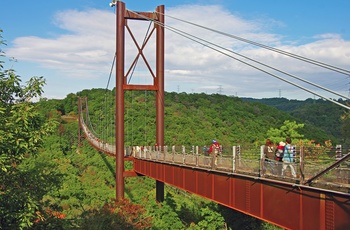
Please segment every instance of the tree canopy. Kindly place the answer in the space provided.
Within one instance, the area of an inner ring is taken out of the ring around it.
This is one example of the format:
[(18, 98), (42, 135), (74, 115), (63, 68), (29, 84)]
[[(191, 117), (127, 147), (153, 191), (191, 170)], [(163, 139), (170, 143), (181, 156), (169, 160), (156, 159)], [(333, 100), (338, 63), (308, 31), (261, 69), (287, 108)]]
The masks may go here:
[[(38, 182), (42, 182), (46, 186), (51, 183), (46, 176), (39, 177), (35, 180), (38, 175), (37, 169), (30, 168), (22, 169), (20, 165), (25, 157), (36, 155), (41, 147), (45, 137), (54, 131), (57, 123), (55, 120), (47, 120), (41, 116), (35, 104), (30, 100), (41, 95), (45, 81), (43, 77), (32, 77), (26, 84), (22, 85), (20, 77), (11, 69), (4, 69), (4, 59), (6, 56), (4, 52), (0, 50), (1, 59), (0, 64), (0, 144), (0, 177), (2, 178), (0, 186), (0, 202), (1, 206), (0, 210), (1, 226), (5, 228), (22, 228), (31, 226), (35, 213), (44, 193), (48, 187), (40, 188), (36, 190), (33, 186), (38, 185)], [(0, 40), (0, 46), (5, 44), (3, 40)], [(31, 191), (28, 187), (32, 187)]]

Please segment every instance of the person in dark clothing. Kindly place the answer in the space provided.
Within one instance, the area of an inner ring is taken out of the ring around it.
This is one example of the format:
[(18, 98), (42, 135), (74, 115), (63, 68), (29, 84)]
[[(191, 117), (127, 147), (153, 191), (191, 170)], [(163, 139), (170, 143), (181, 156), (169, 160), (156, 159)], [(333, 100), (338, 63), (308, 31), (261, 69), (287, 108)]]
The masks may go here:
[(263, 173), (265, 174), (268, 168), (270, 170), (273, 175), (275, 175), (276, 167), (274, 158), (275, 156), (274, 144), (273, 143), (270, 139), (267, 139), (264, 148), (264, 166)]

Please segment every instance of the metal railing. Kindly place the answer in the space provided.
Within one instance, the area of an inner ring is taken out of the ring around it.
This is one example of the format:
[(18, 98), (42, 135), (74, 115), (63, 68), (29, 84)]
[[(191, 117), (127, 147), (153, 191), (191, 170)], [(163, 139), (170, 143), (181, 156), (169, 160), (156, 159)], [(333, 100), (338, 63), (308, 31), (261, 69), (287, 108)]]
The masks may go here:
[[(131, 146), (124, 149), (124, 156), (132, 156), (136, 158), (180, 165), (190, 167), (196, 167), (208, 170), (215, 170), (220, 172), (241, 174), (264, 178), (271, 178), (275, 180), (286, 180), (295, 183), (303, 184), (306, 183), (312, 186), (325, 186), (336, 190), (340, 189), (350, 193), (350, 161), (349, 163), (350, 154), (343, 156), (339, 155), (335, 148), (315, 147), (294, 147), (293, 160), (289, 163), (277, 161), (273, 159), (265, 159), (263, 151), (264, 146), (239, 146), (221, 147), (218, 152), (209, 155), (205, 146), (181, 146)], [(103, 152), (111, 155), (115, 155), (116, 147), (99, 139), (92, 134), (82, 119), (81, 126), (85, 135), (91, 145)], [(292, 167), (296, 171), (294, 176), (292, 172)]]
[[(172, 146), (170, 149), (167, 145), (162, 147), (156, 146), (146, 146), (148, 147), (134, 148), (131, 152), (133, 157), (142, 159), (191, 167), (196, 167), (208, 170), (215, 170), (220, 172), (250, 175), (263, 178), (268, 178), (276, 180), (281, 180), (295, 183), (304, 184), (308, 181), (307, 185), (326, 187), (335, 190), (341, 189), (343, 191), (350, 192), (350, 162), (348, 161), (350, 154), (345, 155), (340, 159), (329, 152), (319, 152), (319, 148), (296, 147), (293, 161), (289, 163), (264, 158), (263, 150), (263, 146), (260, 147), (260, 151), (256, 148), (243, 148), (240, 146), (231, 146), (231, 153), (226, 152), (208, 156), (204, 151), (199, 151), (200, 147), (194, 145), (188, 150), (183, 146)], [(322, 171), (322, 175), (311, 181), (310, 180), (318, 174)], [(292, 172), (291, 166), (295, 171), (295, 177)], [(305, 156), (305, 152), (314, 153)], [(317, 156), (315, 156), (315, 152), (318, 152)], [(338, 162), (338, 166), (333, 166)]]

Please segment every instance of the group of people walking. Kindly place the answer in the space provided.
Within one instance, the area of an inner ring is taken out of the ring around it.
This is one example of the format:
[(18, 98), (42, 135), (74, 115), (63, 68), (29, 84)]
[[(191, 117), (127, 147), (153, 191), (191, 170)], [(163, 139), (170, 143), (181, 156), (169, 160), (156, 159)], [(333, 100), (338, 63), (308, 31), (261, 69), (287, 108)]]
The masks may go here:
[[(263, 175), (269, 170), (272, 175), (279, 176), (286, 176), (286, 172), (289, 168), (292, 176), (296, 179), (296, 171), (294, 167), (295, 157), (295, 153), (293, 150), (294, 146), (292, 146), (292, 140), (288, 137), (285, 142), (281, 141), (276, 145), (269, 139), (267, 139), (264, 148), (264, 160)], [(222, 150), (222, 146), (215, 140), (213, 140), (211, 145), (208, 149), (205, 145), (204, 148), (204, 156), (213, 156), (215, 166), (217, 166), (217, 157), (221, 155)]]
[(277, 146), (269, 139), (266, 140), (266, 143), (264, 147), (264, 165), (263, 172), (265, 175), (266, 171), (266, 170), (270, 170), (273, 175), (284, 176), (286, 175), (287, 168), (290, 168), (291, 174), (295, 179), (296, 177), (296, 172), (294, 166), (295, 158), (294, 154), (293, 147), (291, 144), (291, 138), (287, 137), (284, 143), (282, 140)]

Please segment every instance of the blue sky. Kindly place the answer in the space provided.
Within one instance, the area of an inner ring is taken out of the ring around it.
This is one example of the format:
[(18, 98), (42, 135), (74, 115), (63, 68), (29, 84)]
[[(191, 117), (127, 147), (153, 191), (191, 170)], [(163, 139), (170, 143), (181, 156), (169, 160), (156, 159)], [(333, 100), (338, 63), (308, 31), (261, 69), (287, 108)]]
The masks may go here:
[[(6, 67), (13, 67), (24, 81), (33, 76), (44, 76), (47, 81), (44, 96), (50, 98), (64, 98), (67, 94), (93, 88), (106, 88), (115, 50), (115, 9), (109, 6), (110, 1), (92, 0), (49, 1), (45, 0), (23, 1), (3, 0), (0, 9), (0, 27), (3, 31), (2, 35), (8, 46), (2, 47), (8, 56), (16, 58), (17, 62), (6, 62)], [(346, 69), (350, 69), (350, 13), (350, 0), (290, 1), (263, 0), (171, 1), (151, 1), (131, 0), (125, 1), (127, 9), (138, 11), (152, 11), (159, 5), (165, 5), (166, 14), (227, 33), (281, 49)], [(165, 59), (165, 91), (196, 93), (215, 93), (219, 92), (229, 95), (259, 98), (280, 96), (292, 99), (314, 98), (315, 96), (280, 80), (250, 68), (191, 41), (166, 30)], [(350, 77), (345, 75), (297, 62), (259, 48), (241, 44), (230, 38), (198, 29), (166, 17), (166, 24), (194, 34), (208, 41), (216, 42), (220, 45), (288, 72), (348, 96), (350, 85)], [(142, 68), (142, 62), (135, 72), (134, 82), (141, 83), (147, 74)], [(148, 26), (142, 22), (134, 25), (142, 38)], [(326, 97), (337, 98), (339, 97), (321, 93)], [(128, 60), (132, 59), (133, 55), (126, 55)]]

